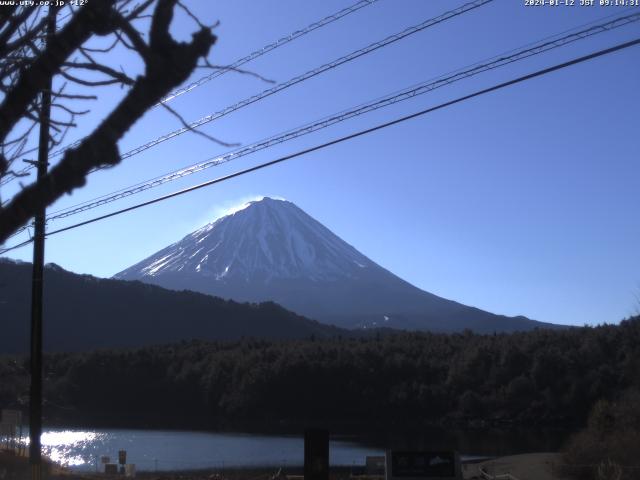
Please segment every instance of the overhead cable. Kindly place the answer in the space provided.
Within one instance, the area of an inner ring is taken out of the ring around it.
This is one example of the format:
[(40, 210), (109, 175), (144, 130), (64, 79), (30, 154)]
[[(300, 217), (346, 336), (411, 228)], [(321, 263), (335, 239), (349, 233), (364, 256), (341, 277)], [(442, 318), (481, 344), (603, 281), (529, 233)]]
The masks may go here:
[[(153, 140), (132, 149), (121, 155), (121, 159), (129, 158), (173, 138), (202, 126), (286, 89), (324, 73), (407, 37), (489, 3), (495, 0), (475, 0), (435, 17), (429, 19), (395, 34), (389, 36), (384, 39), (371, 44), (293, 78), (229, 106), (221, 110), (201, 118), (181, 128), (165, 134)], [(97, 168), (92, 171), (101, 170)]]
[(611, 21), (552, 40), (538, 43), (528, 48), (517, 50), (510, 54), (496, 57), (483, 63), (477, 63), (459, 70), (358, 106), (256, 142), (224, 154), (213, 157), (207, 160), (125, 188), (51, 213), (48, 217), (48, 221), (65, 218), (150, 189), (192, 174), (242, 157), (331, 126), (344, 121), (427, 93), (444, 86), (548, 51), (603, 32), (640, 20), (640, 12), (635, 14), (617, 18)]
[[(47, 236), (54, 235), (109, 218), (175, 197), (275, 165), (328, 147), (337, 144), (342, 143), (427, 114), (506, 87), (536, 78), (577, 64), (640, 44), (640, 37), (632, 40), (567, 61), (472, 93), (438, 105), (365, 129), (279, 158), (268, 162), (264, 163), (205, 182), (144, 202), (59, 229), (48, 232)], [(1, 250), (0, 255), (21, 247), (33, 241), (29, 240), (17, 245)]]
[[(245, 64), (288, 43), (336, 21), (363, 8), (373, 4), (380, 0), (360, 0), (352, 5), (312, 23), (305, 27), (268, 44), (244, 57), (234, 61), (234, 62), (198, 79), (184, 87), (178, 89), (166, 95), (155, 107), (168, 102), (182, 95), (191, 91), (200, 86), (221, 76), (230, 71), (236, 70)], [(51, 153), (49, 158), (54, 158), (73, 148), (77, 147), (84, 139), (84, 137), (60, 149)], [(34, 168), (32, 165), (19, 171), (17, 176), (13, 176), (0, 180), (0, 186), (4, 185), (25, 174)], [(23, 153), (25, 155), (30, 152), (37, 150), (37, 148)], [(63, 20), (70, 15), (67, 15), (59, 20)]]
[(350, 14), (372, 4), (379, 0), (360, 0), (354, 4), (307, 26), (275, 41), (261, 48), (223, 68), (206, 75), (184, 87), (181, 88), (169, 94), (162, 99), (160, 103), (165, 103), (202, 85), (222, 75), (231, 70), (237, 69), (243, 65), (294, 40)]

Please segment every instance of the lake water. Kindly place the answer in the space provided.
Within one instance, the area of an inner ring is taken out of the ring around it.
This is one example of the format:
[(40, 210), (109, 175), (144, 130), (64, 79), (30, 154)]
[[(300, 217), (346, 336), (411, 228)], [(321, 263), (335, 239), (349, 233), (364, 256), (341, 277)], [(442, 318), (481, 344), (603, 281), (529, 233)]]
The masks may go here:
[[(135, 464), (138, 470), (166, 470), (266, 466), (281, 467), (303, 465), (304, 455), (303, 437), (195, 432), (191, 431), (106, 430), (80, 430), (46, 429), (41, 437), (43, 449), (52, 460), (67, 465), (74, 470), (95, 471), (100, 456), (109, 456), (112, 462), (117, 462), (118, 450), (127, 450), (127, 462)], [(330, 461), (332, 465), (363, 465), (367, 455), (382, 455), (384, 451), (348, 441), (332, 440), (330, 444)]]
[[(135, 464), (138, 470), (155, 470), (222, 469), (232, 467), (287, 467), (303, 465), (304, 443), (302, 436), (267, 435), (232, 433), (119, 429), (61, 429), (45, 428), (42, 437), (43, 450), (52, 460), (67, 465), (73, 470), (95, 471), (101, 456), (109, 456), (112, 462), (117, 462), (118, 450), (127, 450), (127, 462)], [(461, 452), (463, 459), (498, 456), (529, 452), (558, 451), (569, 433), (565, 431), (486, 431), (422, 430), (420, 434), (396, 434), (388, 433), (378, 436), (332, 438), (330, 445), (330, 465), (340, 466), (364, 465), (366, 455), (383, 455), (385, 446), (391, 446), (396, 449), (422, 449), (431, 450), (454, 449)]]

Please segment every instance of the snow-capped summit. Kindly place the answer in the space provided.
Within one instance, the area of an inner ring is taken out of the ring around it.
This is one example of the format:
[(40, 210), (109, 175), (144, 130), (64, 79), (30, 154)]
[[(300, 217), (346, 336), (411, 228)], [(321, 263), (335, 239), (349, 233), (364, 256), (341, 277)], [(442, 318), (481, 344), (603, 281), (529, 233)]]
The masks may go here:
[(292, 203), (287, 201), (266, 197), (261, 200), (249, 202), (234, 212), (206, 225), (159, 252), (117, 275), (119, 279), (158, 277), (170, 273), (200, 276), (216, 282), (241, 281), (248, 283), (258, 281), (267, 283), (275, 279), (302, 279), (316, 281), (334, 281), (353, 277), (360, 269), (373, 266), (373, 262), (343, 241)]
[(142, 281), (177, 290), (193, 290), (239, 301), (274, 301), (295, 312), (314, 319), (346, 327), (372, 326), (449, 331), (467, 328), (482, 331), (529, 329), (540, 324), (521, 317), (511, 318), (496, 315), (450, 301), (421, 290), (394, 275), (369, 259), (289, 201), (266, 197), (248, 203), (200, 229), (116, 275), (117, 279)]

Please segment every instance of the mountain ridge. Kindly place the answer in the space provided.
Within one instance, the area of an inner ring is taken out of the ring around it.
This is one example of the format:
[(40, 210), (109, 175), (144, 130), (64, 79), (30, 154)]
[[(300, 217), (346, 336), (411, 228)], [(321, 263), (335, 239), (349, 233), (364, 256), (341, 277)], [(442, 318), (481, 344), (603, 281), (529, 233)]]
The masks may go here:
[(289, 201), (264, 197), (191, 233), (113, 276), (122, 280), (138, 280), (176, 290), (186, 289), (240, 301), (260, 301), (271, 300), (301, 315), (344, 328), (384, 327), (449, 332), (469, 329), (480, 332), (527, 330), (538, 327), (555, 328), (553, 324), (534, 321), (521, 316), (509, 317), (498, 315), (443, 298), (417, 288), (374, 262)]
[[(341, 335), (348, 336), (349, 332), (313, 321), (291, 312), (272, 302), (257, 304), (244, 304), (190, 291), (173, 291), (140, 282), (128, 282), (72, 273), (55, 264), (47, 264), (44, 273), (44, 344), (46, 352), (86, 351), (98, 348), (122, 348), (161, 344), (193, 339), (219, 341), (237, 340), (244, 337), (271, 339), (299, 339), (313, 337), (323, 338)], [(0, 317), (3, 321), (3, 330), (0, 336), (0, 353), (23, 353), (29, 350), (30, 301), (32, 264), (0, 258)]]

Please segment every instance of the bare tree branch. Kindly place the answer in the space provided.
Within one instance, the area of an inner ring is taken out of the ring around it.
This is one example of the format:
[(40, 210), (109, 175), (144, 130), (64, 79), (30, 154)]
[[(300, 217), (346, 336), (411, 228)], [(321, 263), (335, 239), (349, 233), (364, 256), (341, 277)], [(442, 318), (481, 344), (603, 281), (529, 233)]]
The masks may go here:
[[(120, 83), (124, 83), (121, 80), (113, 78), (108, 80), (95, 81), (87, 80), (82, 79), (71, 74), (64, 70), (59, 73), (65, 78), (70, 81), (80, 85), (92, 87), (101, 86), (111, 85)], [(133, 84), (128, 82), (127, 82), (127, 84)]]
[(90, 110), (86, 110), (80, 111), (73, 110), (66, 106), (62, 104), (56, 103), (52, 103), (52, 108), (58, 108), (72, 115), (82, 115), (87, 114), (91, 111)]
[(87, 46), (80, 47), (79, 51), (83, 52), (104, 53), (110, 52), (116, 46), (119, 41), (118, 37), (116, 35), (115, 38), (113, 42), (110, 46), (103, 48), (89, 47), (85, 47)]
[(129, 40), (131, 44), (127, 43), (120, 35), (119, 32), (115, 32), (125, 46), (131, 50), (135, 50), (146, 60), (149, 53), (149, 47), (136, 29), (125, 19), (120, 15), (116, 20), (118, 26)]
[(219, 145), (226, 147), (234, 147), (239, 146), (239, 143), (228, 143), (218, 139), (212, 136), (193, 127), (174, 109), (162, 101), (160, 104), (163, 107), (179, 120), (184, 127), (193, 133), (201, 136)]
[(22, 74), (10, 94), (5, 97), (0, 105), (0, 138), (5, 138), (18, 121), (22, 118), (28, 106), (40, 91), (46, 87), (47, 78), (60, 71), (62, 64), (78, 46), (83, 44), (92, 34), (102, 34), (112, 18), (110, 13), (115, 0), (103, 0), (98, 2), (88, 2), (65, 26), (62, 30), (54, 35), (46, 49)]
[(231, 71), (237, 73), (254, 77), (264, 82), (272, 84), (276, 83), (275, 80), (267, 78), (255, 72), (230, 66), (224, 65), (213, 65), (205, 58), (203, 61), (203, 65), (198, 65), (197, 68), (203, 68), (215, 70), (222, 70)]
[(24, 7), (21, 13), (15, 16), (10, 16), (8, 19), (8, 24), (5, 28), (0, 34), (0, 54), (7, 52), (6, 46), (10, 39), (18, 30), (33, 12), (36, 7), (28, 6)]
[(123, 73), (106, 66), (94, 61), (90, 63), (80, 62), (66, 62), (62, 65), (65, 67), (96, 71), (100, 72), (112, 77), (112, 79), (119, 83), (127, 85), (132, 85), (136, 82), (134, 80)]
[(70, 94), (60, 93), (56, 95), (60, 98), (72, 99), (79, 100), (96, 100), (99, 98), (95, 95)]
[(126, 15), (125, 19), (128, 21), (131, 21), (141, 17), (139, 16), (156, 0), (146, 0), (134, 9), (131, 13)]
[(6, 43), (4, 44), (2, 49), (0, 49), (0, 57), (6, 52), (15, 50), (26, 44), (30, 43), (39, 36), (41, 35), (45, 28), (46, 24), (48, 20), (47, 17), (43, 17), (40, 21), (38, 25), (32, 28), (27, 30), (24, 34), (19, 36), (14, 42)]
[(61, 70), (67, 58), (93, 34), (106, 35), (121, 29), (133, 43), (145, 63), (145, 73), (137, 78), (124, 98), (93, 132), (81, 141), (77, 147), (66, 150), (61, 160), (43, 178), (19, 191), (5, 207), (0, 209), (0, 243), (28, 221), (37, 210), (50, 204), (62, 196), (85, 184), (88, 173), (95, 168), (117, 165), (121, 160), (117, 143), (136, 121), (150, 108), (159, 102), (167, 93), (187, 80), (201, 58), (205, 58), (216, 39), (210, 29), (202, 28), (192, 35), (192, 40), (187, 43), (175, 41), (169, 32), (177, 0), (157, 0), (151, 23), (148, 46), (136, 31), (125, 31), (125, 19), (114, 7), (114, 0), (105, 0), (101, 2), (88, 2), (54, 38), (42, 54), (20, 77), (15, 87), (0, 105), (0, 138), (5, 138), (17, 121), (24, 116), (43, 83), (35, 74), (51, 75)]

